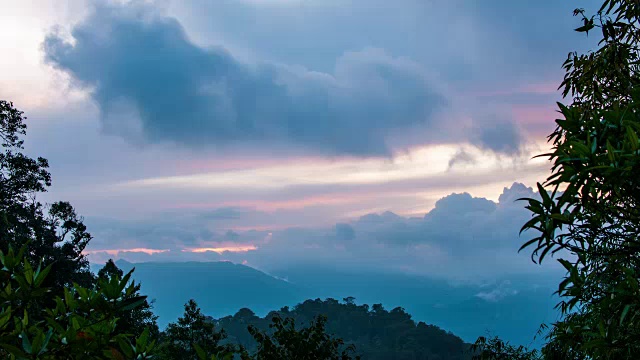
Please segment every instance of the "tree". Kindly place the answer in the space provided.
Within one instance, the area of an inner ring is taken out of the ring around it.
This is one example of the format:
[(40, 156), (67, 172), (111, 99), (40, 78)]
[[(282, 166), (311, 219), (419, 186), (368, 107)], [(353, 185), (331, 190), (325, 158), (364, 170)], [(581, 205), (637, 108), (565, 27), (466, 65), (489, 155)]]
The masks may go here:
[[(272, 319), (271, 329), (275, 330), (272, 336), (258, 330), (255, 326), (251, 325), (248, 330), (258, 343), (258, 349), (253, 358), (257, 360), (295, 359), (304, 360), (352, 360), (350, 353), (355, 352), (355, 348), (352, 344), (342, 351), (339, 350), (345, 343), (340, 339), (334, 338), (326, 333), (325, 324), (328, 319), (324, 316), (319, 316), (307, 327), (300, 330), (295, 330), (295, 321), (291, 318), (282, 319), (279, 315), (275, 314)], [(354, 359), (361, 359), (357, 355)]]
[(343, 298), (343, 302), (348, 305), (355, 305), (355, 297), (349, 296), (345, 298)]
[(628, 0), (605, 0), (596, 15), (588, 17), (583, 9), (575, 9), (574, 15), (581, 16), (583, 24), (577, 31), (586, 33), (599, 27), (602, 37), (596, 51), (580, 55), (572, 52), (564, 64), (566, 75), (561, 85), (565, 98), (570, 94), (572, 103), (568, 105), (558, 104), (562, 118), (557, 120), (557, 128), (548, 138), (553, 145), (551, 153), (545, 154), (553, 163), (552, 174), (538, 187), (541, 199), (525, 199), (533, 217), (521, 230), (532, 230), (539, 235), (524, 244), (521, 249), (533, 247), (532, 260), (540, 263), (548, 254), (560, 254), (559, 261), (566, 270), (566, 277), (559, 285), (558, 293), (563, 300), (557, 305), (564, 317), (552, 325), (547, 337), (549, 344), (542, 350), (548, 358), (637, 359), (640, 355), (640, 283), (640, 141), (640, 79), (639, 74), (640, 2)]
[[(137, 328), (135, 339), (130, 333), (133, 328), (121, 322), (120, 318), (135, 320), (140, 313), (148, 317), (148, 304), (145, 296), (139, 296), (139, 286), (130, 281), (132, 271), (126, 274), (109, 267), (98, 279), (90, 272), (88, 261), (82, 253), (91, 238), (82, 220), (69, 203), (59, 202), (46, 206), (36, 200), (36, 195), (51, 185), (51, 177), (47, 170), (48, 164), (44, 158), (32, 159), (22, 153), (23, 143), (21, 136), (26, 134), (23, 113), (13, 107), (12, 103), (0, 100), (0, 138), (3, 150), (0, 154), (0, 357), (10, 359), (147, 359), (152, 358), (155, 344), (150, 338), (150, 329)], [(12, 249), (21, 249), (16, 255)]]
[(195, 301), (191, 299), (184, 306), (185, 310), (184, 315), (177, 320), (177, 323), (170, 323), (165, 331), (162, 335), (162, 342), (160, 351), (162, 358), (167, 360), (198, 359), (198, 352), (215, 355), (226, 354), (235, 350), (235, 347), (230, 345), (220, 345), (220, 341), (226, 337), (224, 331), (216, 331), (214, 323), (203, 314)]
[(477, 341), (471, 346), (472, 360), (539, 360), (543, 359), (542, 355), (536, 350), (529, 350), (522, 346), (516, 347), (507, 342), (505, 342), (497, 337), (495, 337), (488, 339), (484, 337), (479, 337)]
[[(156, 321), (158, 317), (152, 311), (152, 305), (145, 299), (140, 305), (134, 309), (122, 311), (117, 314), (119, 319), (117, 324), (116, 331), (120, 333), (129, 333), (135, 336), (139, 336), (147, 329), (152, 339), (158, 339), (159, 331)], [(118, 268), (111, 258), (106, 263), (104, 267), (98, 271), (98, 279), (105, 279), (116, 278), (120, 280), (123, 278), (124, 274), (122, 270)], [(140, 297), (140, 292), (141, 284), (132, 282), (133, 292), (126, 297), (129, 298)]]
[[(272, 311), (263, 318), (252, 316), (250, 310), (242, 309), (235, 315), (219, 319), (215, 324), (224, 329), (229, 339), (245, 347), (250, 354), (256, 354), (259, 344), (247, 330), (247, 325), (267, 336), (271, 337), (271, 342), (278, 342), (273, 337), (277, 328), (273, 326), (274, 316), (282, 319), (291, 318), (296, 326), (307, 326), (320, 316), (326, 316), (327, 320), (323, 331), (334, 338), (343, 340), (344, 344), (339, 347), (339, 352), (347, 348), (347, 344), (353, 344), (363, 359), (378, 360), (394, 359), (399, 360), (431, 360), (435, 359), (468, 360), (470, 356), (466, 353), (468, 346), (462, 339), (433, 325), (428, 325), (423, 322), (415, 323), (409, 314), (399, 307), (387, 312), (380, 304), (375, 305), (375, 312), (366, 304), (359, 305), (339, 302), (333, 299), (304, 301), (291, 309), (285, 307), (277, 311)], [(297, 332), (303, 330), (294, 327)]]
[(51, 184), (51, 176), (47, 170), (48, 162), (43, 158), (32, 159), (22, 153), (24, 141), (20, 138), (26, 134), (23, 113), (15, 108), (12, 103), (0, 99), (0, 135), (3, 151), (0, 155), (0, 250), (7, 252), (9, 247), (20, 248), (24, 245), (28, 247), (25, 255), (32, 265), (42, 260), (45, 266), (51, 265), (53, 269), (45, 285), (51, 287), (56, 293), (61, 294), (64, 288), (76, 283), (89, 288), (94, 281), (87, 259), (82, 253), (91, 238), (81, 218), (75, 212), (72, 206), (66, 202), (58, 202), (46, 207), (36, 200), (36, 195), (45, 191)]

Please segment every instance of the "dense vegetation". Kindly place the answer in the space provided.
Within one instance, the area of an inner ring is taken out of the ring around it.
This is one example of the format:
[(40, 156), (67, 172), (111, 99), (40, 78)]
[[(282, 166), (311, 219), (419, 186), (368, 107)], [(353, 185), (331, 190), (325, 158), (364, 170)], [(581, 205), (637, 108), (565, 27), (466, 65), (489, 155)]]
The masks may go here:
[(307, 300), (291, 309), (285, 307), (278, 311), (273, 311), (263, 318), (258, 317), (249, 309), (241, 309), (234, 315), (215, 320), (217, 324), (226, 331), (229, 341), (240, 344), (252, 351), (257, 345), (246, 326), (265, 331), (274, 317), (291, 318), (296, 324), (307, 325), (320, 316), (327, 316), (326, 331), (355, 345), (356, 351), (364, 359), (463, 359), (468, 358), (468, 346), (458, 337), (435, 326), (414, 322), (409, 314), (399, 307), (388, 311), (380, 304), (374, 304), (371, 308), (367, 305), (356, 305), (353, 297), (343, 299), (343, 304), (334, 299), (317, 300)]

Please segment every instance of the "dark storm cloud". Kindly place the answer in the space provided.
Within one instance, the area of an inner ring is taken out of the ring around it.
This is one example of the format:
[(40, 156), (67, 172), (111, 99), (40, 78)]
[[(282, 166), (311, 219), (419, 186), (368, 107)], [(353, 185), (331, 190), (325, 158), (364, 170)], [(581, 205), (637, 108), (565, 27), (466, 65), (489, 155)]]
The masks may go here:
[(222, 48), (204, 49), (193, 44), (175, 19), (155, 15), (145, 6), (139, 4), (117, 7), (97, 5), (93, 14), (72, 29), (73, 44), (56, 34), (50, 34), (44, 44), (47, 62), (70, 74), (76, 83), (91, 89), (93, 98), (101, 107), (103, 128), (134, 141), (161, 142), (168, 141), (191, 147), (209, 146), (237, 142), (299, 144), (324, 153), (366, 155), (386, 155), (389, 151), (384, 138), (389, 131), (415, 125), (428, 123), (434, 111), (440, 109), (446, 101), (432, 87), (417, 65), (405, 59), (391, 57), (382, 50), (372, 49), (346, 53), (337, 60), (334, 74), (313, 72), (302, 68), (269, 64), (251, 65), (242, 63)]

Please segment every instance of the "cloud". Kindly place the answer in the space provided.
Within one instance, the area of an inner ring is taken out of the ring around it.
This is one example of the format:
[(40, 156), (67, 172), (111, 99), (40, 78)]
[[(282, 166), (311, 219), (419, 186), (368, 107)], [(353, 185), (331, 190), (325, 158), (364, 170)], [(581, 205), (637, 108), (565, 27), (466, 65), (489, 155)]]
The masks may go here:
[(471, 142), (479, 147), (493, 151), (497, 153), (516, 154), (520, 151), (523, 140), (521, 132), (513, 121), (497, 118), (494, 120), (478, 122), (473, 128), (471, 138)]
[(471, 154), (463, 149), (460, 149), (453, 155), (449, 161), (448, 166), (448, 170), (450, 170), (455, 166), (457, 165), (474, 164), (476, 161), (475, 157)]
[(126, 249), (117, 249), (95, 250), (85, 251), (84, 253), (88, 255), (96, 254), (103, 255), (113, 256), (117, 257), (121, 254), (130, 253), (142, 253), (150, 255), (168, 252), (169, 250), (156, 249), (140, 248), (130, 248)]
[[(597, 41), (596, 37), (573, 33), (572, 29), (579, 26), (579, 19), (571, 17), (575, 4), (550, 0), (531, 2), (508, 2), (493, 0), (480, 3), (474, 0), (454, 0), (443, 2), (432, 2), (420, 0), (403, 0), (396, 2), (381, 0), (352, 0), (347, 2), (330, 0), (309, 0), (292, 2), (285, 6), (276, 6), (273, 1), (219, 1), (183, 0), (174, 9), (187, 28), (205, 43), (214, 33), (231, 43), (246, 46), (254, 53), (265, 54), (271, 58), (291, 60), (315, 68), (329, 69), (333, 64), (333, 60), (345, 49), (371, 45), (384, 48), (394, 53), (403, 54), (429, 66), (464, 88), (470, 85), (483, 87), (497, 82), (505, 84), (539, 82), (542, 73), (547, 79), (553, 74), (559, 85), (562, 64), (568, 51), (588, 49)], [(600, 5), (595, 1), (589, 0), (580, 4), (591, 12)], [(195, 6), (201, 11), (192, 11)]]
[[(519, 238), (519, 229), (531, 216), (522, 203), (513, 200), (525, 196), (538, 196), (531, 188), (517, 183), (504, 190), (498, 203), (482, 198), (474, 197), (467, 193), (449, 195), (436, 202), (435, 208), (422, 217), (405, 217), (389, 212), (366, 215), (355, 221), (338, 223), (332, 227), (294, 227), (278, 230), (228, 230), (228, 224), (222, 219), (212, 225), (202, 213), (186, 213), (169, 225), (182, 231), (167, 235), (176, 237), (171, 241), (161, 237), (163, 226), (152, 234), (133, 228), (111, 224), (112, 233), (95, 232), (94, 244), (106, 249), (108, 245), (118, 249), (135, 248), (169, 249), (168, 244), (173, 244), (171, 251), (158, 254), (135, 254), (148, 260), (202, 260), (209, 252), (217, 250), (224, 259), (237, 262), (247, 261), (254, 266), (266, 271), (276, 271), (299, 265), (319, 265), (356, 270), (377, 270), (405, 272), (453, 280), (481, 280), (520, 274), (540, 273), (541, 267), (531, 263), (527, 252), (518, 253), (518, 248), (531, 235), (526, 232)], [(255, 218), (250, 210), (239, 212), (233, 224)], [(487, 299), (503, 296), (490, 290), (478, 296)], [(552, 263), (543, 267), (543, 273), (550, 269), (557, 272), (557, 267)], [(206, 253), (193, 253), (192, 249), (213, 249)], [(137, 237), (136, 241), (123, 243), (120, 239), (132, 239)], [(222, 249), (239, 250), (226, 252)], [(120, 251), (121, 256), (129, 255)]]
[(223, 254), (228, 252), (233, 253), (239, 252), (242, 253), (250, 251), (254, 251), (257, 250), (257, 247), (253, 245), (245, 245), (227, 244), (229, 245), (220, 244), (220, 246), (212, 247), (202, 247), (182, 249), (183, 252), (201, 253), (210, 252), (214, 252), (219, 254)]
[[(166, 143), (194, 149), (218, 149), (232, 145), (257, 148), (296, 148), (324, 155), (388, 156), (413, 144), (390, 141), (407, 131), (429, 133), (429, 129), (444, 129), (452, 127), (444, 115), (452, 105), (441, 83), (425, 67), (406, 57), (394, 56), (382, 48), (364, 44), (355, 50), (343, 50), (329, 71), (314, 71), (299, 65), (240, 59), (225, 48), (199, 46), (190, 39), (180, 22), (145, 3), (136, 1), (121, 5), (95, 3), (89, 16), (73, 27), (70, 39), (57, 32), (49, 33), (43, 44), (47, 63), (69, 75), (75, 87), (87, 90), (100, 109), (102, 131), (123, 137), (134, 144)], [(522, 143), (518, 130), (506, 120), (498, 125), (509, 130), (494, 133), (484, 127), (494, 124), (472, 119), (474, 126), (483, 130), (477, 135), (456, 131), (457, 141), (469, 140), (495, 152), (513, 153)], [(451, 129), (426, 136), (423, 141), (435, 143), (451, 140)]]
[(354, 231), (353, 227), (348, 224), (341, 223), (337, 223), (335, 227), (336, 238), (341, 241), (349, 241), (354, 239), (356, 234), (355, 233), (355, 229)]
[(488, 302), (497, 302), (509, 296), (513, 296), (518, 294), (518, 291), (512, 288), (511, 287), (511, 283), (509, 280), (505, 280), (499, 283), (496, 287), (489, 291), (482, 291), (476, 294), (475, 296)]
[(171, 142), (195, 148), (239, 142), (266, 144), (291, 143), (329, 154), (378, 155), (390, 153), (384, 138), (388, 132), (418, 124), (426, 124), (445, 103), (444, 97), (436, 92), (419, 66), (406, 59), (393, 57), (378, 48), (346, 53), (337, 60), (333, 74), (314, 72), (301, 67), (265, 63), (254, 65), (241, 62), (223, 48), (205, 49), (192, 44), (178, 20), (156, 14), (147, 5), (137, 4), (118, 6), (96, 5), (93, 13), (72, 30), (73, 43), (64, 40), (62, 35), (52, 33), (45, 40), (44, 47), (48, 63), (70, 74), (77, 85), (89, 88), (102, 113), (102, 124), (105, 131), (127, 137), (130, 141)]

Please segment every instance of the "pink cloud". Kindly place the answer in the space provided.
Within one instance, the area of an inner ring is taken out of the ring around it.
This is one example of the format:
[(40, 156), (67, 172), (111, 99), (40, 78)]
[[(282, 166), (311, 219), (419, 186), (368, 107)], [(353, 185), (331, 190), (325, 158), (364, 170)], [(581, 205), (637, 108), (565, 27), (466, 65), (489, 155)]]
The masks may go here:
[(464, 95), (470, 95), (480, 97), (490, 97), (511, 95), (520, 94), (530, 94), (549, 95), (556, 94), (560, 95), (560, 91), (558, 89), (559, 81), (545, 81), (545, 82), (525, 84), (514, 88), (502, 90), (501, 89), (491, 90), (474, 90)]
[(168, 252), (168, 249), (160, 249), (138, 248), (134, 248), (130, 249), (112, 249), (90, 250), (86, 250), (82, 253), (86, 255), (97, 254), (106, 254), (117, 257), (121, 253), (125, 252), (136, 253), (144, 253), (150, 255)]
[(553, 104), (543, 106), (527, 105), (521, 105), (513, 106), (511, 111), (515, 121), (522, 126), (535, 135), (547, 135), (555, 126), (555, 120), (560, 116), (557, 112), (557, 106)]
[(311, 206), (326, 205), (340, 205), (347, 204), (369, 199), (372, 194), (366, 193), (361, 194), (345, 193), (332, 193), (313, 196), (307, 196), (285, 200), (276, 200), (272, 201), (264, 200), (249, 200), (227, 201), (212, 203), (208, 202), (196, 203), (181, 203), (170, 206), (170, 208), (183, 209), (197, 209), (202, 208), (206, 209), (222, 207), (234, 207), (251, 208), (260, 211), (270, 211), (294, 209), (300, 209)]

